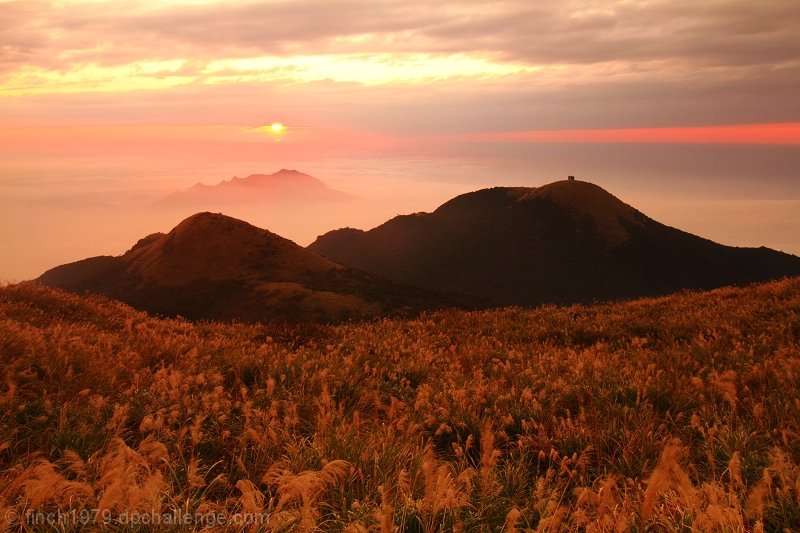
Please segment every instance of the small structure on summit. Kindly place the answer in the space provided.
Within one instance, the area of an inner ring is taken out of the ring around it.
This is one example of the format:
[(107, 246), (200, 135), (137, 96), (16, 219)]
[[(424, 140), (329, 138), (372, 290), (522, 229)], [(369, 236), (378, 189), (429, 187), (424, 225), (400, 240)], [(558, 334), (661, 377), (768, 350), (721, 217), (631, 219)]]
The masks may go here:
[(568, 178), (569, 181), (575, 181), (575, 176), (571, 175), (569, 175)]

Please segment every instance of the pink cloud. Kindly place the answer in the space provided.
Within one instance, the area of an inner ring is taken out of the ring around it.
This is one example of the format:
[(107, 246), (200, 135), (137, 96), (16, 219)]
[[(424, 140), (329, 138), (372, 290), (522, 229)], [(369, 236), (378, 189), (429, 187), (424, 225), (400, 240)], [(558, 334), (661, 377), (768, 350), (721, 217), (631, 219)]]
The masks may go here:
[(430, 137), (429, 141), (466, 142), (523, 143), (634, 143), (741, 144), (765, 144), (788, 145), (800, 144), (800, 123), (786, 123), (784, 124), (756, 124), (686, 127), (640, 128), (573, 130), (544, 130), (505, 132), (492, 132), (473, 134)]

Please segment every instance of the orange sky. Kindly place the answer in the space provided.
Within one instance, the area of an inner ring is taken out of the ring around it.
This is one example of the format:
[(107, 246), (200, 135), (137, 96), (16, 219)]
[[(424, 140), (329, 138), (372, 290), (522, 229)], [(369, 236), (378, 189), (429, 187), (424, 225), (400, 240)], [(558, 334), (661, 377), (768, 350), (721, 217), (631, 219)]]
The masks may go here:
[[(800, 69), (800, 3), (781, 1), (712, 0), (701, 4), (687, 0), (567, 0), (480, 2), (406, 0), (107, 0), (0, 0), (0, 207), (6, 207), (7, 226), (30, 224), (35, 210), (40, 231), (24, 239), (16, 232), (0, 229), (0, 278), (30, 275), (51, 261), (79, 257), (74, 238), (87, 227), (77, 216), (68, 235), (54, 239), (66, 252), (28, 261), (52, 227), (69, 227), (59, 209), (88, 201), (120, 206), (187, 186), (286, 167), (316, 172), (318, 177), (371, 195), (371, 216), (351, 222), (368, 224), (404, 211), (434, 207), (448, 195), (490, 185), (544, 183), (571, 173), (592, 178), (619, 196), (642, 201), (666, 222), (734, 244), (768, 244), (800, 253), (800, 241), (781, 230), (800, 222), (787, 202), (800, 201), (800, 103), (797, 92)], [(81, 245), (80, 253), (119, 253), (127, 241), (155, 224), (130, 214), (115, 239), (102, 237)], [(306, 239), (318, 226), (286, 227), (290, 238)], [(278, 138), (263, 127), (277, 121), (288, 127)], [(717, 218), (691, 216), (698, 209)], [(686, 200), (707, 202), (704, 210)]]
[(452, 137), (455, 139), (476, 142), (528, 142), (573, 143), (663, 143), (696, 144), (755, 144), (796, 145), (800, 144), (800, 123), (788, 124), (753, 124), (718, 126), (643, 128), (564, 130), (505, 132), (493, 132)]

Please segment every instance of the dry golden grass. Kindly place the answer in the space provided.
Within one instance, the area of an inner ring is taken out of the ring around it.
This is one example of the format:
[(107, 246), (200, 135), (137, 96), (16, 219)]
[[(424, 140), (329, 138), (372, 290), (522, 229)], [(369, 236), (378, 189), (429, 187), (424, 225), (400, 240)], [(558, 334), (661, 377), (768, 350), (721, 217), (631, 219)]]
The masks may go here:
[[(12, 519), (32, 511), (74, 513), (58, 530), (149, 530), (119, 520), (124, 513), (263, 513), (270, 521), (226, 527), (238, 531), (639, 531), (800, 531), (800, 279), (791, 279), (752, 287), (604, 305), (425, 314), (418, 319), (326, 326), (232, 325), (155, 319), (114, 302), (71, 295), (31, 285), (0, 287), (0, 529), (47, 531), (51, 526)], [(107, 523), (85, 525), (75, 518), (84, 510), (100, 514)], [(182, 523), (156, 528), (175, 531), (201, 530), (201, 525)]]

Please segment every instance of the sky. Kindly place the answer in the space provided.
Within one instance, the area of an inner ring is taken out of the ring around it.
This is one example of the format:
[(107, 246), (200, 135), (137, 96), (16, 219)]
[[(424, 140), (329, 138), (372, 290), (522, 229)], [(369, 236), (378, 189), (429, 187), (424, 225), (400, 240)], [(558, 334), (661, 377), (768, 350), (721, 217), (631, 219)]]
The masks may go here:
[[(317, 205), (250, 214), (250, 221), (306, 245), (319, 234), (343, 225), (368, 229), (397, 214), (430, 210), (457, 194), (494, 185), (541, 185), (569, 175), (592, 181), (661, 222), (735, 246), (768, 246), (800, 255), (800, 2), (781, 0), (647, 0), (469, 1), (373, 0), (209, 1), (201, 0), (0, 0), (0, 280), (29, 279), (58, 264), (94, 255), (124, 253), (140, 236), (172, 228), (184, 214), (154, 207), (163, 196), (199, 182), (211, 184), (237, 176), (295, 167), (355, 196), (356, 204), (321, 211)], [(286, 126), (278, 135), (267, 126), (276, 121)]]

